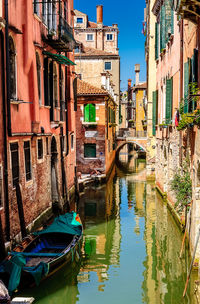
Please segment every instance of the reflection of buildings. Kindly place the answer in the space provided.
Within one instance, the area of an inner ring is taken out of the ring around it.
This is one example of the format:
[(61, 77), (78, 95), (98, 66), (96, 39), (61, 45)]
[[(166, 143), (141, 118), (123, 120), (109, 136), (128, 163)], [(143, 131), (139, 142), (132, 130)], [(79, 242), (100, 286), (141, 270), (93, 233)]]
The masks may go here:
[(143, 286), (145, 303), (181, 303), (186, 277), (186, 261), (179, 259), (180, 248), (181, 248), (182, 235), (173, 219), (169, 213), (166, 205), (164, 205), (157, 193), (154, 191), (156, 187), (152, 184), (147, 184), (146, 205), (146, 219), (145, 236), (147, 257), (144, 263), (145, 269)]
[[(113, 182), (114, 172), (111, 175), (107, 185), (99, 188), (91, 188), (87, 189), (85, 194), (81, 197), (80, 202), (79, 210), (84, 226), (85, 237), (84, 240), (83, 265), (78, 276), (78, 282), (88, 282), (91, 276), (91, 272), (95, 272), (98, 278), (98, 282), (103, 282), (108, 279), (108, 270), (110, 265), (119, 265), (119, 257), (121, 238), (120, 229), (119, 206), (119, 196), (116, 191), (116, 186)], [(102, 290), (103, 286), (99, 286), (99, 290)]]

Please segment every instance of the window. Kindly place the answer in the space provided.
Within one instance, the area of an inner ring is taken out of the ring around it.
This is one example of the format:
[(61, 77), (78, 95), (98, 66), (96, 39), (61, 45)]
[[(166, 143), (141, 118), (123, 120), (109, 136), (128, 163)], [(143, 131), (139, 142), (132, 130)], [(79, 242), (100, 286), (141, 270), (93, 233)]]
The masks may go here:
[(45, 106), (49, 106), (50, 102), (49, 95), (50, 97), (49, 90), (49, 68), (48, 57), (44, 58), (44, 67), (43, 71), (44, 87), (44, 102)]
[(64, 20), (66, 20), (67, 22), (68, 12), (67, 3), (65, 0), (64, 5)]
[(84, 157), (87, 158), (96, 158), (96, 144), (84, 144)]
[(87, 41), (93, 41), (93, 34), (87, 34)]
[(74, 135), (71, 135), (71, 150), (74, 150)]
[(34, 5), (33, 3), (34, 7), (34, 14), (35, 14), (39, 15), (40, 11), (40, 4), (39, 6), (40, 2), (39, 0), (34, 0)]
[(46, 154), (49, 155), (49, 148), (48, 137), (46, 137)]
[(48, 17), (48, 6), (47, 1), (44, 1), (42, 4), (42, 16), (44, 24), (47, 25), (48, 21), (47, 23)]
[(0, 167), (0, 208), (3, 207), (3, 169), (1, 164)]
[(75, 50), (74, 50), (76, 54), (79, 53), (80, 53), (80, 47), (78, 46), (76, 46)]
[(38, 139), (37, 143), (38, 143), (37, 147), (38, 145), (38, 159), (43, 159), (43, 140), (42, 139)]
[(19, 158), (18, 147), (18, 143), (16, 142), (10, 144), (11, 158), (12, 174), (12, 178), (13, 186), (15, 186), (19, 181)]
[(38, 93), (39, 103), (41, 106), (41, 65), (39, 55), (40, 54), (36, 53), (36, 61), (37, 73), (37, 77)]
[(77, 17), (77, 22), (78, 24), (82, 24), (83, 22), (83, 18), (81, 17)]
[(84, 105), (84, 122), (96, 122), (96, 109), (94, 104), (88, 104)]
[(57, 66), (55, 63), (53, 66), (53, 102), (55, 107), (58, 107), (58, 92), (57, 87), (58, 83), (57, 70)]
[(16, 83), (16, 53), (13, 39), (11, 38), (13, 37), (9, 37), (9, 54), (10, 72), (10, 97), (11, 99), (15, 99), (17, 98)]
[(113, 34), (107, 34), (107, 41), (112, 41), (113, 39)]
[(55, 32), (57, 29), (57, 18), (56, 20), (57, 16), (56, 7), (56, 2), (57, 1), (53, 0), (52, 11), (52, 28)]
[(25, 141), (24, 144), (24, 153), (25, 163), (25, 167), (26, 181), (28, 181), (32, 179), (31, 164), (31, 154), (30, 145), (30, 141)]
[(105, 68), (104, 66), (105, 70), (111, 70), (111, 62), (105, 62)]

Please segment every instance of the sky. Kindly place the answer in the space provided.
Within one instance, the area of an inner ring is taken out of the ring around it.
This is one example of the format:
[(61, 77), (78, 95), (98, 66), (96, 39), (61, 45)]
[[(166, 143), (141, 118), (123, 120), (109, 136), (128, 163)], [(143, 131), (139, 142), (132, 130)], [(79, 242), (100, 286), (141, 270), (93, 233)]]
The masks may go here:
[(145, 47), (145, 37), (142, 33), (143, 22), (144, 18), (144, 14), (145, 0), (122, 0), (74, 0), (74, 8), (88, 15), (90, 21), (96, 22), (96, 5), (103, 5), (103, 21), (104, 25), (111, 25), (117, 22), (119, 29), (119, 54), (121, 58), (121, 90), (123, 91), (127, 89), (127, 81), (129, 77), (134, 81), (131, 83), (135, 83), (135, 79), (134, 64), (139, 63), (141, 67), (140, 77), (140, 81), (146, 81)]

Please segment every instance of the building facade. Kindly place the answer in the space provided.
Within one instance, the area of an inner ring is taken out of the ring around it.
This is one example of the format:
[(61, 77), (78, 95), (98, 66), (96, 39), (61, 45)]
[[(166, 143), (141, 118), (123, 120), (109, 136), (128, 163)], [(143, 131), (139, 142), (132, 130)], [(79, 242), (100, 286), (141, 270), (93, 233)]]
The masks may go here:
[(108, 90), (98, 88), (91, 85), (90, 84), (78, 79), (77, 90), (77, 114), (76, 118), (77, 126), (77, 135), (76, 139), (77, 153), (77, 170), (84, 174), (91, 174), (97, 172), (104, 174), (109, 175), (115, 160), (115, 141), (116, 119), (116, 110), (117, 106), (112, 96)]
[(118, 125), (121, 121), (120, 90), (120, 61), (118, 45), (118, 34), (119, 32), (117, 24), (113, 24), (112, 26), (105, 26), (103, 23), (103, 6), (99, 5), (101, 6), (97, 6), (97, 22), (90, 22), (87, 15), (74, 9), (75, 14), (74, 19), (75, 34), (75, 38), (78, 44), (75, 53), (76, 73), (80, 76), (82, 80), (88, 82), (93, 85), (97, 87), (101, 88), (102, 85), (101, 80), (101, 73), (109, 72), (111, 77), (110, 78), (110, 82), (116, 96), (116, 102), (118, 106), (117, 123)]
[[(0, 138), (2, 150), (0, 160), (0, 175), (1, 179), (0, 208), (4, 236), (6, 241), (13, 240), (23, 229), (22, 225), (31, 229), (34, 222), (51, 208), (53, 202), (63, 203), (68, 199), (70, 190), (73, 188), (76, 156), (75, 151), (75, 119), (73, 85), (74, 56), (73, 51), (75, 44), (73, 36), (73, 0), (69, 1), (54, 1), (50, 2), (36, 1), (32, 2), (26, 1), (20, 1), (16, 3), (11, 1), (4, 1), (8, 4), (2, 9), (5, 22), (0, 17), (0, 21), (5, 27), (1, 26), (0, 40), (1, 48), (1, 86), (0, 93), (1, 121), (2, 125)], [(18, 205), (21, 195), (22, 201), (20, 211)], [(22, 224), (21, 217), (25, 218)]]

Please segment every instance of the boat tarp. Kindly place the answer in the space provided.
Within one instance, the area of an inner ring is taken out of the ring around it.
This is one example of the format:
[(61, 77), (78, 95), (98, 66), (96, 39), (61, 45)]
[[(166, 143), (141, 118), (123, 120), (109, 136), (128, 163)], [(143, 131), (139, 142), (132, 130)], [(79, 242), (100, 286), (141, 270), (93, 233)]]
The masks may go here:
[(13, 255), (11, 259), (3, 261), (0, 266), (0, 272), (5, 272), (9, 274), (10, 275), (9, 280), (8, 287), (8, 291), (10, 295), (18, 288), (20, 282), (22, 269), (24, 271), (25, 271), (29, 272), (33, 277), (36, 284), (38, 286), (42, 278), (43, 277), (48, 274), (49, 269), (47, 264), (43, 262), (40, 262), (37, 266), (33, 267), (25, 267), (26, 261), (26, 259), (23, 254), (18, 252), (14, 255)]
[(46, 228), (40, 231), (35, 232), (34, 234), (37, 235), (41, 235), (51, 233), (62, 233), (76, 235), (81, 235), (82, 233), (82, 225), (77, 220), (77, 215), (75, 212), (71, 212), (63, 215), (57, 216), (59, 217), (55, 218), (52, 224)]

